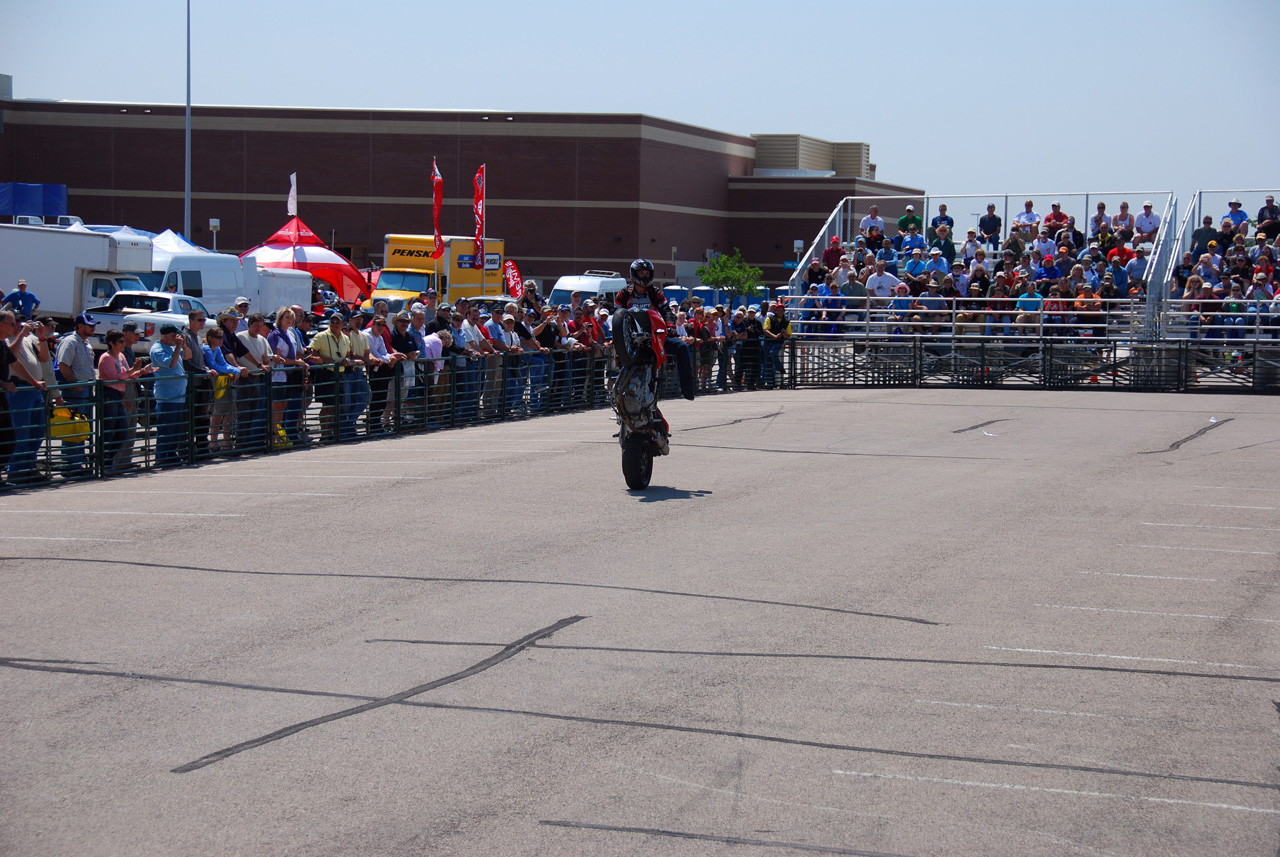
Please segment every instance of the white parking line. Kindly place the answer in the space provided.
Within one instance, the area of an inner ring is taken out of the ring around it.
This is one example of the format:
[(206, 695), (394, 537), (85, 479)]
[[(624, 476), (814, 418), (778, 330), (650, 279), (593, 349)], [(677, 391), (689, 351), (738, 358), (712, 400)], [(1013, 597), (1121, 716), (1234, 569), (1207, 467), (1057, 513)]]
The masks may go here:
[[(405, 466), (412, 464), (463, 464), (474, 463), (477, 459), (440, 459), (423, 457), (406, 460), (397, 458), (345, 459), (305, 459), (306, 465), (315, 464), (373, 465)], [(256, 462), (245, 462), (245, 464), (251, 464)]]
[(1134, 661), (1222, 667), (1245, 669), (1266, 669), (1260, 666), (1229, 663), (1203, 662), (1192, 660), (1118, 655), (1112, 654), (1071, 652), (1067, 651), (991, 646), (983, 646), (982, 648), (988, 650), (1041, 654), (1050, 654), (1074, 657), (1082, 657)]
[(1280, 620), (1201, 614), (1185, 614), (1112, 608), (1107, 608), (1036, 603), (1034, 606), (1042, 608), (1094, 612), (1100, 612), (1168, 617), (1173, 618), (1188, 618), (1255, 622), (1275, 624), (1280, 624)]
[(1207, 582), (1218, 582), (1219, 579), (1151, 575), (1147, 575), (1127, 573), (1114, 573), (1083, 571), (1077, 571), (1076, 573), (1081, 574), (1099, 576), (1112, 576), (1126, 578), (1135, 578), (1165, 580), (1182, 581)]
[(1206, 525), (1175, 523), (1151, 522), (1140, 522), (1146, 526), (1188, 528), (1229, 530), (1235, 530), (1248, 531), (1252, 530), (1261, 531), (1280, 532), (1280, 528), (1238, 526), (1220, 525)]
[(160, 494), (164, 495), (179, 494), (188, 494), (222, 496), (297, 496), (320, 497), (344, 497), (352, 495), (343, 493), (272, 492), (224, 491), (207, 491), (139, 490), (135, 489), (117, 490), (107, 490), (89, 489), (74, 492), (74, 493), (135, 495), (136, 494)]
[[(543, 449), (537, 449), (531, 448), (525, 449), (502, 446), (491, 446), (487, 447), (463, 448), (452, 447), (442, 448), (417, 448), (411, 449), (399, 447), (395, 450), (396, 453), (409, 452), (425, 452), (445, 454), (464, 454), (471, 455), (477, 453), (490, 454), (510, 454), (522, 455), (547, 451)], [(331, 460), (300, 456), (297, 460), (309, 463), (374, 463), (403, 464), (407, 462), (399, 459), (386, 459), (387, 450), (377, 450), (378, 456), (383, 456), (382, 460), (376, 459)], [(243, 463), (249, 463), (255, 460), (262, 461), (258, 459), (249, 459)], [(476, 459), (463, 459), (463, 464)]]
[(1201, 490), (1218, 490), (1241, 491), (1279, 492), (1280, 488), (1256, 488), (1229, 486), (1193, 486), (1193, 488)]
[(201, 476), (243, 478), (301, 479), (341, 479), (351, 481), (378, 480), (429, 480), (438, 478), (434, 476), (406, 476), (402, 475), (390, 476), (354, 475), (350, 473), (318, 474), (296, 474), (282, 473), (275, 471), (266, 471), (262, 472), (244, 472), (209, 474), (197, 474)]
[(1207, 552), (1221, 552), (1225, 553), (1257, 555), (1274, 556), (1274, 552), (1213, 548), (1194, 547), (1159, 545), (1118, 543), (1117, 546), (1142, 548)]
[(1200, 726), (1223, 729), (1235, 728), (1227, 724), (1208, 723), (1197, 721), (1175, 720), (1137, 716), (1034, 708), (1019, 706), (965, 703), (946, 701), (916, 699), (914, 703), (986, 710), (999, 710), (1026, 713), (1055, 715), (1157, 723), (1176, 723), (1182, 725)]
[(126, 543), (130, 543), (134, 540), (105, 538), (55, 537), (29, 536), (21, 536), (3, 535), (0, 539), (25, 540), (78, 541)]
[(1236, 505), (1214, 504), (1177, 503), (1181, 506), (1211, 508), (1222, 508), (1246, 510), (1280, 511), (1280, 507), (1264, 507)]
[(1146, 795), (1133, 795), (1000, 783), (995, 783), (868, 772), (848, 771), (835, 769), (831, 773), (843, 776), (894, 780), (1026, 792), (1030, 792), (1127, 800), (1135, 800), (1176, 805), (1275, 815), (1280, 815), (1280, 810), (1276, 809), (1158, 797)]
[(247, 515), (236, 513), (200, 513), (178, 512), (145, 512), (133, 511), (81, 510), (13, 509), (4, 507), (4, 513), (9, 514), (42, 514), (99, 515), (157, 516), (206, 517), (241, 518)]

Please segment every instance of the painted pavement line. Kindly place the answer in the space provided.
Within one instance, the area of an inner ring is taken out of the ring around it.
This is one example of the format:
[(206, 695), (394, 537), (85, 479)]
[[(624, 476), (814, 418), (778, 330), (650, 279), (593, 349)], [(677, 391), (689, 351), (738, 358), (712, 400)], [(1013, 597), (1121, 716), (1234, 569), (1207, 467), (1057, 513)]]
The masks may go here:
[(236, 513), (209, 513), (124, 511), (110, 510), (60, 510), (38, 509), (13, 509), (4, 507), (3, 511), (8, 514), (61, 514), (84, 515), (115, 515), (138, 516), (165, 516), (198, 517), (244, 518), (247, 514)]
[(1218, 579), (1151, 575), (1127, 573), (1116, 573), (1085, 571), (1077, 571), (1076, 573), (1081, 574), (1099, 576), (1112, 576), (1116, 577), (1182, 581), (1205, 582), (1219, 582)]
[(1275, 815), (1280, 815), (1280, 809), (1275, 809), (1232, 804), (1196, 801), (1150, 796), (1043, 787), (1004, 783), (996, 783), (869, 772), (849, 771), (833, 769), (832, 773), (842, 776), (893, 780), (1014, 791), (1128, 800), (1135, 800), (1176, 805)]
[(983, 646), (982, 649), (1023, 653), (1050, 654), (1077, 657), (1082, 657), (1164, 663), (1168, 663), (1248, 669), (1267, 669), (1257, 665), (1246, 665), (1230, 663), (1207, 662), (1185, 659), (1159, 658), (1098, 653), (1085, 653), (1054, 650), (1042, 650), (1038, 649), (994, 646)]
[(0, 539), (15, 540), (36, 540), (69, 541), (106, 542), (121, 543), (132, 543), (133, 540), (125, 539), (98, 538), (78, 537), (56, 537), (34, 536), (21, 536), (3, 535)]
[(1193, 546), (1179, 546), (1118, 543), (1117, 546), (1155, 549), (1197, 551), (1204, 552), (1215, 552), (1239, 554), (1274, 556), (1274, 552), (1199, 547)]
[(1037, 603), (1033, 605), (1041, 608), (1079, 611), (1113, 613), (1136, 615), (1156, 616), (1172, 618), (1187, 618), (1217, 620), (1255, 622), (1273, 624), (1280, 624), (1280, 620), (1206, 614), (1187, 614), (1112, 608)]

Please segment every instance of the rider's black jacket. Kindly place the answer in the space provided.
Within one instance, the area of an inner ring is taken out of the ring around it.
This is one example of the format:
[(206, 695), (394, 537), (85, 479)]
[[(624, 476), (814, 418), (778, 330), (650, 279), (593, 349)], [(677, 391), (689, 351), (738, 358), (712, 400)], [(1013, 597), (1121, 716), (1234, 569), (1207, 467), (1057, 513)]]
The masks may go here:
[[(654, 284), (649, 284), (646, 288), (646, 294), (651, 306), (659, 312), (670, 326), (675, 324), (675, 316), (668, 304), (661, 288)], [(615, 304), (618, 308), (623, 309), (629, 307), (633, 300), (640, 296), (633, 282), (617, 293), (614, 298)]]

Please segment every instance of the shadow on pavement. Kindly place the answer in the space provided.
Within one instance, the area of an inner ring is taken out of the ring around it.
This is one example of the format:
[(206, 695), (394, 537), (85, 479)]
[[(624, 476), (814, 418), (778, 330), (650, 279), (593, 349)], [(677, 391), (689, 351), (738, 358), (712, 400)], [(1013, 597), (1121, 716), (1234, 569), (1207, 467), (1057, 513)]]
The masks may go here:
[(659, 486), (652, 486), (642, 491), (627, 491), (637, 497), (638, 501), (646, 503), (668, 500), (691, 499), (706, 496), (710, 496), (713, 492), (709, 490), (690, 490)]

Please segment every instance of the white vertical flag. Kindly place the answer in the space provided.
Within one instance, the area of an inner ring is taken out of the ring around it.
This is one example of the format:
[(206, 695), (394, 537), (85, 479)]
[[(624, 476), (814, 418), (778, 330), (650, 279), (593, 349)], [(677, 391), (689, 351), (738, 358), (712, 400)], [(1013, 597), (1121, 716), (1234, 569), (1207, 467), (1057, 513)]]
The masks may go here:
[(287, 215), (297, 217), (297, 191), (296, 172), (290, 174), (290, 181), (291, 185), (287, 202)]

